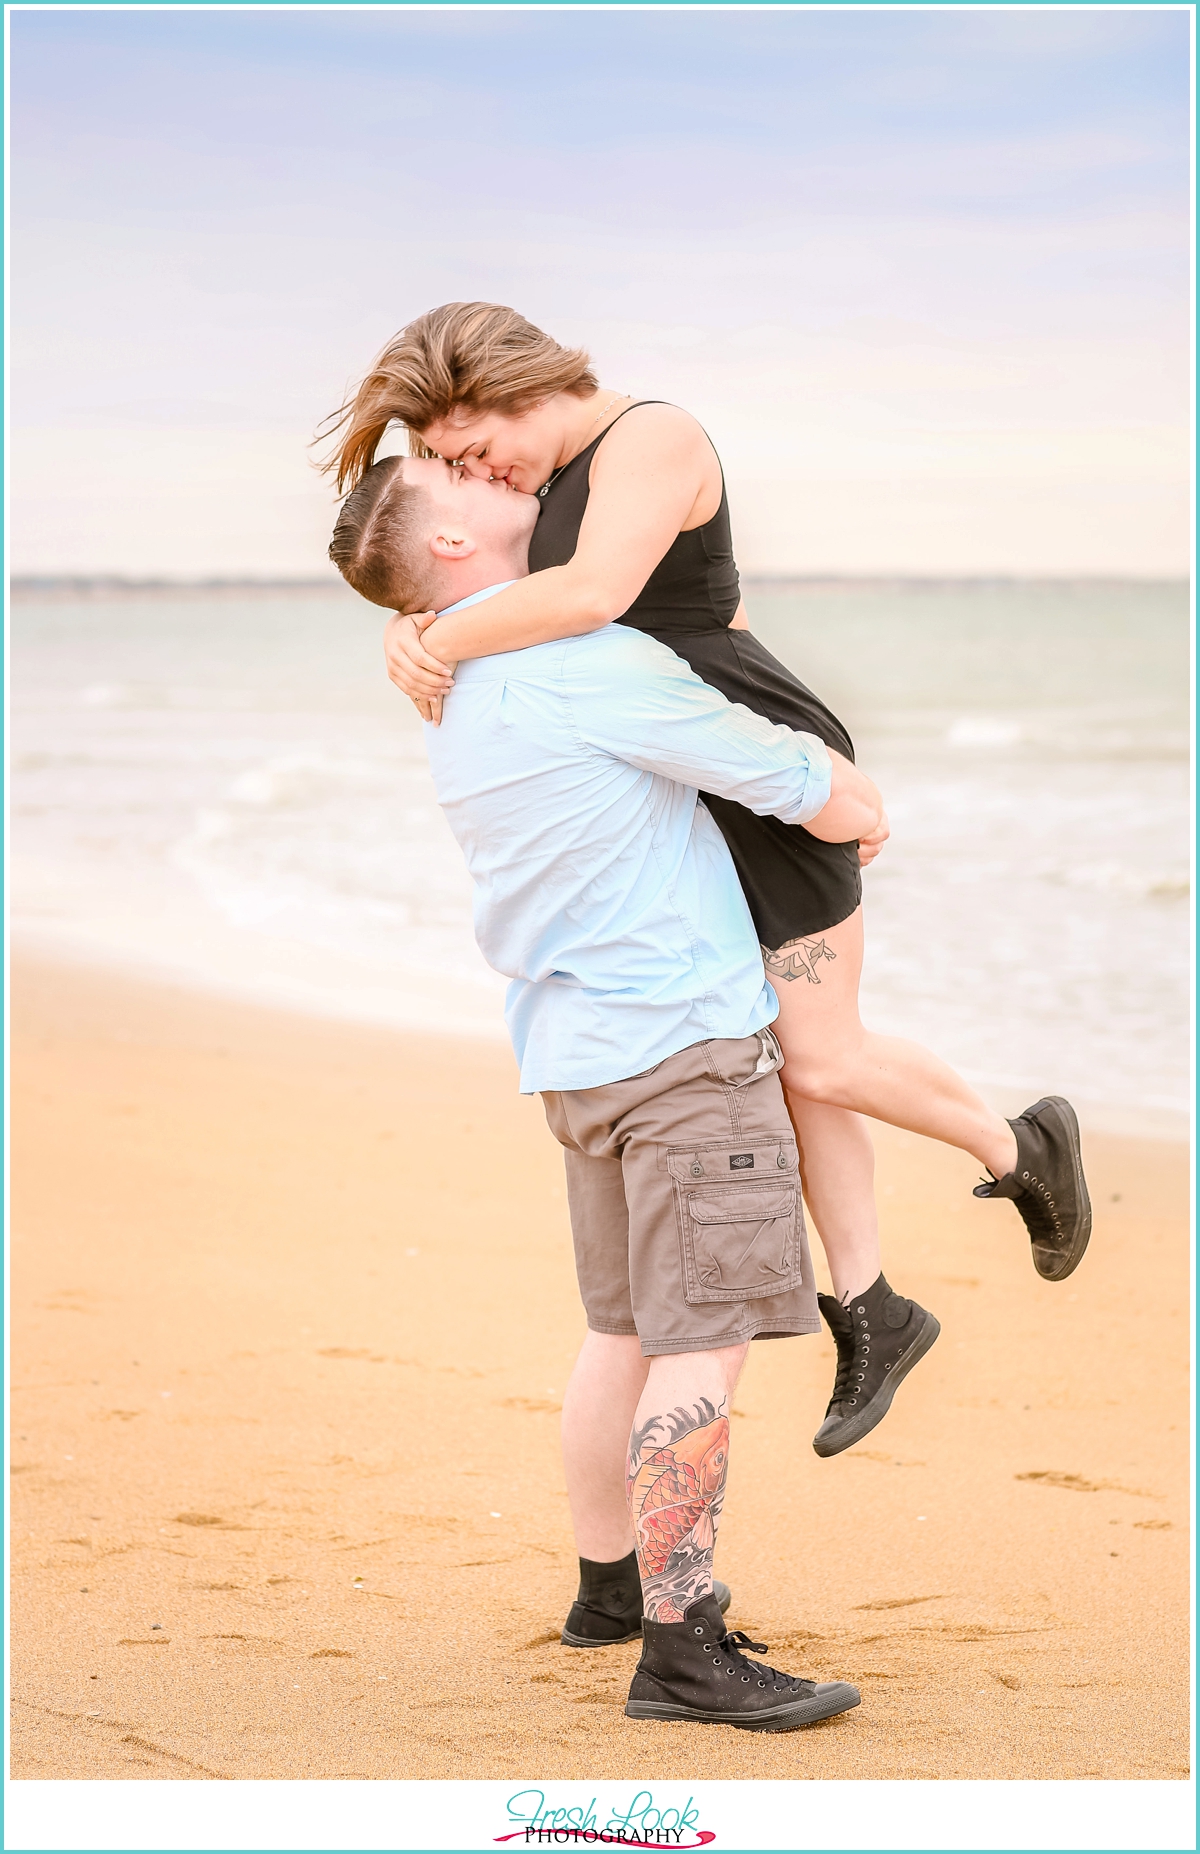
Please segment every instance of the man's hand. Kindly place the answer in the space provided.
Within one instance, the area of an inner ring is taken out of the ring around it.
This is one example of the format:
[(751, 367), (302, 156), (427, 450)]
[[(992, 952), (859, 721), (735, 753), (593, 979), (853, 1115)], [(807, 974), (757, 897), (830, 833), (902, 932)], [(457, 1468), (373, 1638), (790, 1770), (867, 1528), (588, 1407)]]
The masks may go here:
[(875, 860), (890, 835), (890, 827), (886, 814), (883, 814), (874, 830), (865, 835), (858, 840), (858, 847), (860, 866), (864, 867)]
[(830, 747), (829, 754), (832, 772), (830, 798), (823, 808), (802, 827), (819, 840), (838, 843), (865, 842), (869, 844), (885, 819), (882, 799), (873, 782), (852, 762)]
[(416, 614), (393, 614), (386, 623), (384, 637), (385, 658), (389, 679), (413, 700), (423, 720), (440, 724), (443, 698), (453, 687), (453, 666), (448, 665), (425, 649), (421, 641), (422, 633), (436, 618), (435, 612)]

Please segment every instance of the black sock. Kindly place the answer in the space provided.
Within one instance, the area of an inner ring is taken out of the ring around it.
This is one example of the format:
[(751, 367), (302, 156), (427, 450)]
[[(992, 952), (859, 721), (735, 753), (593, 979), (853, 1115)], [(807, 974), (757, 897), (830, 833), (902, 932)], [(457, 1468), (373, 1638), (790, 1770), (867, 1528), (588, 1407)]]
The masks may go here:
[(577, 1600), (591, 1609), (615, 1618), (641, 1612), (642, 1594), (636, 1552), (631, 1551), (624, 1559), (606, 1563), (579, 1558), (580, 1582)]

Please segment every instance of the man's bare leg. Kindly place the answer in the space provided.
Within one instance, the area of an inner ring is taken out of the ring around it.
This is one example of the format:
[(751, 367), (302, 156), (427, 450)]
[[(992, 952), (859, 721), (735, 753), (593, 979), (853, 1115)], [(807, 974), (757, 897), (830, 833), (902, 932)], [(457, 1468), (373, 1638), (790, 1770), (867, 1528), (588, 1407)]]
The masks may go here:
[(859, 1703), (859, 1690), (846, 1682), (815, 1683), (750, 1659), (767, 1646), (726, 1630), (713, 1595), (713, 1553), (728, 1473), (731, 1398), (749, 1347), (744, 1346), (654, 1358), (634, 1420), (627, 1471), (630, 1518), (636, 1540), (645, 1614), (643, 1651), (631, 1685), (626, 1715), (643, 1720), (680, 1720), (770, 1732), (787, 1731), (848, 1711)]
[(577, 1548), (582, 1559), (609, 1563), (624, 1558), (635, 1549), (623, 1487), (630, 1431), (651, 1363), (642, 1353), (638, 1336), (603, 1334), (588, 1330), (562, 1400), (562, 1445), (566, 1483)]
[(626, 1482), (630, 1521), (641, 1574), (644, 1612), (648, 1621), (681, 1622), (690, 1604), (712, 1593), (715, 1538), (724, 1496), (729, 1454), (731, 1400), (749, 1347), (742, 1345), (713, 1351), (662, 1356), (652, 1359), (629, 1437)]
[[(562, 1633), (567, 1646), (596, 1647), (632, 1638), (641, 1628), (642, 1590), (624, 1486), (630, 1433), (651, 1365), (635, 1336), (605, 1335), (589, 1330), (569, 1381), (563, 1407), (562, 1440), (565, 1476), (580, 1559), (580, 1588)], [(730, 1594), (726, 1586), (715, 1585), (720, 1609), (729, 1607)]]

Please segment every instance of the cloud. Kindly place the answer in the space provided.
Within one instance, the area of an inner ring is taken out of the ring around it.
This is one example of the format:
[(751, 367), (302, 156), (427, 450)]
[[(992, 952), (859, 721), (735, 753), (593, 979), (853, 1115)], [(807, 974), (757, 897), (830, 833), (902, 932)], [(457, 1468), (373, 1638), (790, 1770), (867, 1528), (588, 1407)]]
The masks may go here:
[[(27, 444), (14, 537), (18, 562), (43, 569), (93, 546), (131, 571), (149, 554), (138, 462), (152, 454), (178, 487), (155, 486), (155, 551), (233, 571), (255, 554), (242, 518), (243, 464), (224, 489), (216, 457), (251, 459), (263, 570), (302, 570), (329, 506), (303, 449), (315, 426), (395, 327), (434, 302), (468, 296), (513, 301), (564, 339), (591, 344), (617, 387), (682, 399), (718, 430), (731, 479), (762, 482), (762, 461), (811, 495), (809, 456), (823, 456), (843, 499), (822, 524), (845, 571), (880, 557), (853, 505), (880, 456), (910, 484), (905, 549), (932, 571), (973, 534), (981, 565), (1049, 558), (1060, 495), (1063, 571), (1086, 565), (1088, 533), (1150, 570), (1178, 570), (1186, 556), (1186, 522), (1145, 515), (1151, 488), (1166, 509), (1187, 408), (1187, 18), (1165, 12), (309, 12), (150, 10), (16, 13), (13, 18), (13, 394)], [(1085, 491), (1078, 443), (1102, 431), (1105, 481), (1123, 470), (1130, 517), (1088, 524), (1067, 513)], [(951, 548), (938, 485), (949, 471), (970, 503)], [(52, 460), (81, 441), (106, 467), (64, 483)], [(743, 553), (775, 559), (749, 515)], [(801, 537), (788, 558), (797, 569), (816, 556)], [(1045, 518), (1023, 494), (1037, 480)]]

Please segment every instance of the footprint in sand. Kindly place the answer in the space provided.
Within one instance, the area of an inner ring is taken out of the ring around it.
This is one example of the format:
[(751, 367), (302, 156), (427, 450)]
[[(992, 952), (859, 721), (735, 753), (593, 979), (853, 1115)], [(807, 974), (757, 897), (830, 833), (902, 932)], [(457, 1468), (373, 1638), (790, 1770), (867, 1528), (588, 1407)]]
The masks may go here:
[(1129, 1488), (1122, 1483), (1110, 1480), (1091, 1481), (1076, 1473), (1060, 1471), (1040, 1470), (1015, 1474), (1014, 1480), (1035, 1482), (1068, 1490), (1086, 1492), (1113, 1491), (1134, 1497), (1160, 1499), (1165, 1496), (1146, 1490)]
[(854, 1607), (860, 1611), (874, 1611), (898, 1609), (942, 1599), (943, 1593), (935, 1593), (934, 1595), (894, 1599), (877, 1599)]

